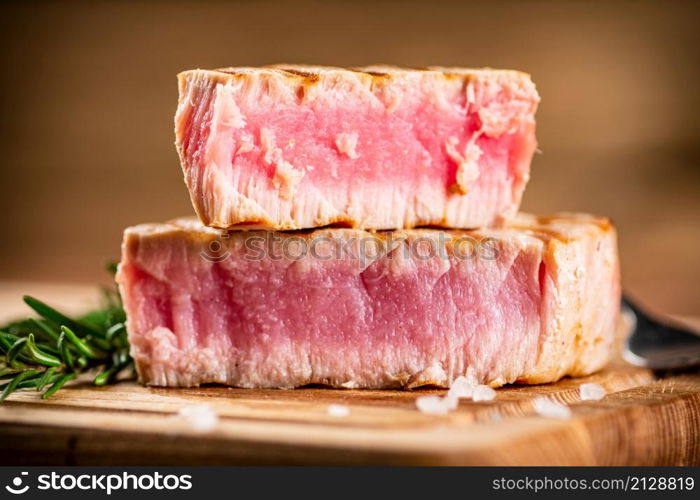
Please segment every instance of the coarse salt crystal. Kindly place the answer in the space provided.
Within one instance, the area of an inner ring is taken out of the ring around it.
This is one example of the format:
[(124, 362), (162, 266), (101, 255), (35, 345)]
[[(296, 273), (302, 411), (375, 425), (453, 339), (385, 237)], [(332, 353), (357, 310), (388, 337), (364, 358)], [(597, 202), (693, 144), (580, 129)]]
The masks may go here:
[(445, 397), (441, 397), (436, 395), (421, 396), (416, 399), (416, 405), (422, 413), (436, 415), (443, 415), (445, 414), (458, 408), (460, 399), (472, 399), (475, 401), (488, 401), (496, 398), (496, 391), (485, 385), (477, 385), (470, 379), (461, 375), (453, 381)]
[(329, 416), (336, 417), (345, 417), (350, 414), (350, 410), (348, 406), (337, 404), (330, 404), (327, 408), (327, 412)]
[(585, 383), (580, 386), (580, 396), (581, 400), (600, 400), (604, 398), (606, 394), (606, 390), (601, 385), (594, 383)]
[(209, 404), (200, 404), (196, 405), (190, 405), (182, 407), (178, 412), (178, 417), (184, 420), (189, 425), (191, 429), (200, 432), (207, 432), (216, 428), (219, 418), (215, 410)]
[(455, 379), (448, 390), (447, 397), (452, 398), (471, 398), (473, 394), (476, 384), (473, 383), (464, 376), (460, 376)]
[(468, 399), (472, 397), (474, 391), (475, 385), (464, 376), (460, 376), (453, 381), (444, 399), (450, 411), (451, 410), (455, 410), (459, 405), (459, 399)]
[(543, 417), (565, 420), (571, 418), (571, 411), (569, 407), (553, 400), (547, 397), (538, 397), (533, 400), (533, 407), (536, 413)]
[(416, 399), (416, 405), (419, 411), (425, 414), (434, 415), (446, 415), (450, 409), (452, 402), (446, 398), (441, 398), (440, 396), (432, 395), (421, 396)]
[(496, 391), (490, 387), (485, 385), (479, 385), (474, 388), (472, 397), (473, 401), (479, 402), (480, 401), (488, 401), (493, 400), (496, 396)]

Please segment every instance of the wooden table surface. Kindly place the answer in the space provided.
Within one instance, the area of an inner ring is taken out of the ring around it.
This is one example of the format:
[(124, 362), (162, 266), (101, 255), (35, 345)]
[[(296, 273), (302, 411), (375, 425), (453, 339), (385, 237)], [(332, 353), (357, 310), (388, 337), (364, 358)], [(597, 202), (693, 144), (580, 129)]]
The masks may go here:
[[(129, 380), (104, 389), (77, 382), (44, 402), (33, 390), (16, 393), (0, 406), (0, 462), (7, 464), (392, 464), (421, 465), (456, 464), (483, 465), (700, 465), (700, 372), (691, 372), (661, 375), (618, 362), (593, 376), (537, 386), (508, 387), (498, 390), (496, 400), (485, 402), (461, 401), (458, 409), (442, 417), (422, 414), (415, 408), (415, 397), (438, 391), (364, 391), (311, 388), (292, 390), (252, 390), (211, 387), (192, 389), (145, 388)], [(20, 295), (28, 292), (65, 307), (80, 309), (94, 300), (94, 289), (22, 283), (0, 285), (0, 315), (22, 312)], [(557, 420), (540, 417), (533, 412), (532, 399), (544, 395), (569, 404), (574, 414), (570, 420)], [(206, 404), (219, 418), (211, 430), (200, 431), (178, 413), (183, 407)], [(608, 395), (601, 401), (580, 401), (579, 385), (593, 381), (606, 388)], [(351, 412), (339, 418), (328, 414), (329, 404), (344, 404)]]

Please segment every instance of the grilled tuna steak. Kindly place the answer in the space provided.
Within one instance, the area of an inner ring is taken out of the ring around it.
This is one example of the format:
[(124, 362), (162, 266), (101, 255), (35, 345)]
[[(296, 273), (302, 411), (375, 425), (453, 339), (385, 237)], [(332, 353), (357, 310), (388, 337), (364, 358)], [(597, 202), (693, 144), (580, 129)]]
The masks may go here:
[(268, 67), (186, 71), (179, 75), (179, 104), (175, 119), (176, 143), (192, 202), (203, 225), (219, 228), (243, 226), (273, 229), (312, 228), (331, 224), (369, 229), (394, 229), (428, 225), (462, 228), (495, 226), (516, 214), (529, 174), (530, 162), (536, 146), (534, 114), (540, 97), (528, 75), (519, 72), (484, 69), (440, 68), (413, 70), (381, 66), (353, 69), (277, 65)]
[(425, 385), (447, 386), (460, 375), (494, 386), (515, 382), (540, 383), (555, 381), (565, 375), (584, 375), (601, 368), (610, 354), (620, 295), (615, 229), (605, 220), (583, 215), (563, 215), (545, 218), (519, 214), (506, 228), (473, 231), (426, 229), (370, 233), (354, 229), (329, 229), (292, 233), (258, 231), (221, 233), (190, 219), (127, 228), (118, 279), (128, 317), (129, 341), (142, 383), (160, 386), (195, 386), (205, 383), (219, 383), (242, 387), (294, 387), (312, 383), (347, 388), (415, 387)]

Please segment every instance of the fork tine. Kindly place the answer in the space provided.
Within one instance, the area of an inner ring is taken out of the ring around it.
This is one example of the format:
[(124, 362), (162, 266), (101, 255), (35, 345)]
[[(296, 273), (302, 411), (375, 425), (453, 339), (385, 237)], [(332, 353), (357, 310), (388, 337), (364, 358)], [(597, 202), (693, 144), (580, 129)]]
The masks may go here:
[(634, 365), (648, 367), (654, 369), (679, 369), (700, 365), (700, 335), (679, 325), (673, 325), (668, 322), (662, 322), (653, 318), (625, 295), (622, 304), (632, 312), (636, 319), (635, 326), (625, 344), (624, 359)]

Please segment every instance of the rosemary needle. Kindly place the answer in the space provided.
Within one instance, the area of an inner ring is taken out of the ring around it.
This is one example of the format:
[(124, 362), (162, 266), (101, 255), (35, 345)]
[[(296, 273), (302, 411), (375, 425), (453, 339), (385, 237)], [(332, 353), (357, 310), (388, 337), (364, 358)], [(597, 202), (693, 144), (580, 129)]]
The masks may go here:
[(28, 337), (24, 337), (16, 340), (7, 352), (7, 363), (13, 368), (19, 369), (23, 365), (17, 363), (16, 359), (19, 355), (22, 350), (26, 345), (28, 341)]
[(39, 300), (30, 296), (24, 296), (23, 299), (26, 304), (33, 309), (40, 315), (52, 321), (57, 324), (66, 326), (77, 332), (86, 335), (100, 335), (100, 333), (86, 325), (82, 324), (63, 314)]
[(69, 371), (75, 371), (75, 365), (72, 353), (70, 351), (68, 342), (66, 339), (66, 334), (62, 331), (57, 342), (57, 346), (60, 355), (65, 365)]
[(38, 380), (36, 384), (36, 391), (41, 391), (52, 378), (55, 372), (56, 368), (54, 367), (49, 367), (44, 373)]
[(61, 326), (61, 331), (72, 344), (76, 347), (79, 352), (88, 358), (93, 359), (98, 359), (107, 357), (107, 353), (103, 352), (98, 349), (91, 347), (89, 343), (84, 341), (78, 337), (71, 329), (66, 326)]
[(42, 399), (46, 399), (51, 396), (61, 388), (64, 384), (73, 379), (78, 375), (74, 373), (69, 373), (71, 374), (66, 374), (61, 376), (47, 391), (42, 394)]
[(47, 324), (45, 320), (35, 318), (31, 318), (30, 322), (36, 327), (37, 331), (41, 333), (51, 341), (55, 341), (58, 339), (60, 332), (55, 329)]
[(34, 340), (34, 335), (30, 333), (27, 338), (26, 345), (26, 349), (31, 357), (38, 363), (44, 365), (48, 366), (55, 367), (61, 366), (61, 361), (57, 358), (40, 350), (37, 346)]
[(13, 379), (6, 385), (4, 390), (0, 396), (0, 401), (4, 400), (17, 389), (20, 383), (25, 380), (39, 373), (37, 370), (30, 369), (22, 372)]

